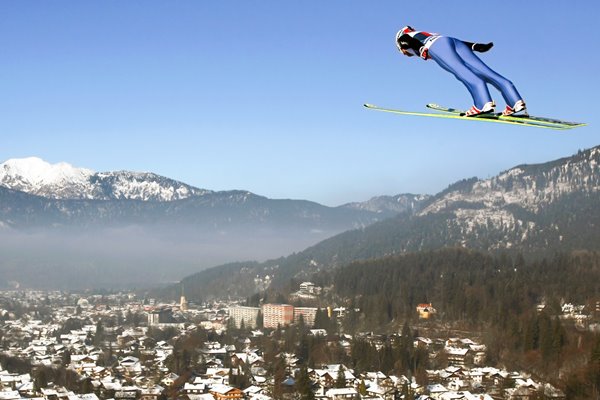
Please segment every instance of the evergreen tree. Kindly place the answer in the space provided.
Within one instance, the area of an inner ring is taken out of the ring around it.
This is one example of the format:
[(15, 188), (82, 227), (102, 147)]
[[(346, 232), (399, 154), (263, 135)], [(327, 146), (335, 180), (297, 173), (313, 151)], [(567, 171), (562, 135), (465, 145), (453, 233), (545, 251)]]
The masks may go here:
[(273, 366), (273, 370), (272, 374), (273, 378), (273, 382), (272, 395), (274, 399), (279, 400), (283, 398), (283, 383), (286, 377), (286, 366), (284, 358), (280, 356), (275, 358), (276, 360)]
[(393, 371), (394, 367), (394, 358), (392, 349), (391, 345), (387, 344), (380, 350), (380, 370), (387, 374)]
[(413, 335), (407, 321), (405, 321), (402, 328), (400, 340), (394, 350), (396, 362), (395, 361), (394, 367), (397, 373), (403, 375), (407, 374), (412, 368), (412, 361), (414, 350), (414, 344)]
[(62, 365), (66, 367), (67, 366), (71, 363), (71, 354), (69, 350), (70, 349), (65, 349), (61, 357), (62, 363)]
[(310, 358), (311, 338), (308, 334), (301, 334), (299, 340), (298, 348), (295, 353), (298, 357), (303, 363), (308, 363)]
[(92, 393), (94, 388), (92, 382), (90, 378), (87, 378), (81, 381), (81, 387), (80, 392), (84, 394), (91, 393)]
[(346, 387), (346, 382), (344, 370), (341, 364), (338, 370), (335, 386), (337, 388), (342, 388)]
[(256, 321), (256, 325), (257, 329), (262, 329), (264, 326), (264, 320), (263, 316), (262, 311), (259, 311), (257, 317)]
[(600, 393), (600, 335), (596, 336), (593, 348), (592, 348), (586, 371), (587, 376), (587, 380), (589, 384), (591, 391), (596, 395), (595, 399)]
[(34, 391), (38, 392), (42, 389), (43, 389), (47, 388), (48, 384), (48, 375), (46, 367), (39, 367), (35, 370), (34, 375)]
[(299, 395), (301, 400), (314, 400), (315, 396), (312, 387), (312, 382), (310, 379), (306, 365), (307, 364), (302, 364), (297, 375), (296, 380), (296, 389)]
[(360, 318), (360, 313), (355, 311), (356, 306), (354, 304), (354, 298), (345, 317), (342, 322), (343, 330), (345, 333), (354, 334), (357, 330), (359, 326)]
[(316, 312), (315, 317), (314, 328), (317, 329), (323, 329), (328, 331), (330, 327), (330, 319), (327, 313), (327, 310), (325, 309), (318, 308)]
[(105, 339), (104, 330), (104, 328), (102, 320), (98, 320), (97, 324), (96, 325), (96, 329), (93, 340), (93, 344), (98, 346), (102, 344)]
[(553, 347), (554, 337), (554, 331), (550, 317), (544, 312), (543, 312), (538, 315), (539, 337), (539, 347), (542, 355), (542, 359), (546, 364), (554, 358)]

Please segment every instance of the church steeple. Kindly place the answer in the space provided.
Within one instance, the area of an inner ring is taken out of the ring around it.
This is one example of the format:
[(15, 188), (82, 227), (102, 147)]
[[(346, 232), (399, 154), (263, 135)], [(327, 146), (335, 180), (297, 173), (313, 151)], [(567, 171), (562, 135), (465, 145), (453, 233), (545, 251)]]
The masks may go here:
[(187, 301), (185, 297), (184, 290), (184, 285), (185, 284), (181, 283), (181, 289), (180, 306), (180, 310), (183, 311), (187, 311), (188, 307)]

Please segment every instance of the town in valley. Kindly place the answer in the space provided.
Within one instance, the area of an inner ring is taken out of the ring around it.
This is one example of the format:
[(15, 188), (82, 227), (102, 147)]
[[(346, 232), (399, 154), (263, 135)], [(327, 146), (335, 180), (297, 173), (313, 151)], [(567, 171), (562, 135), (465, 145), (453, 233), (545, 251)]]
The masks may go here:
[[(56, 400), (137, 399), (235, 400), (304, 399), (339, 400), (361, 399), (384, 400), (417, 399), (421, 400), (566, 399), (565, 393), (550, 382), (542, 381), (532, 371), (510, 370), (490, 362), (487, 356), (487, 346), (478, 333), (444, 329), (436, 321), (438, 311), (433, 304), (420, 304), (414, 311), (414, 318), (395, 332), (350, 332), (342, 323), (354, 311), (334, 304), (318, 307), (295, 306), (319, 297), (322, 289), (309, 282), (303, 282), (288, 303), (265, 303), (255, 307), (231, 299), (197, 304), (182, 295), (178, 302), (163, 302), (134, 293), (110, 292), (6, 291), (0, 293), (0, 400), (37, 399)], [(582, 330), (595, 329), (594, 311), (585, 306), (564, 304), (560, 321)]]

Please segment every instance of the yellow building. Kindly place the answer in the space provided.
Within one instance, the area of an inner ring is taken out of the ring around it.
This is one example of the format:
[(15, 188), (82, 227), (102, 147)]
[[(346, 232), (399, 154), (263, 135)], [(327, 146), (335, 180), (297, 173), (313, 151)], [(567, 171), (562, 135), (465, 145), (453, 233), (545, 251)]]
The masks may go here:
[(417, 304), (416, 310), (419, 315), (420, 320), (421, 319), (428, 319), (432, 317), (436, 312), (431, 303), (422, 303), (418, 305)]

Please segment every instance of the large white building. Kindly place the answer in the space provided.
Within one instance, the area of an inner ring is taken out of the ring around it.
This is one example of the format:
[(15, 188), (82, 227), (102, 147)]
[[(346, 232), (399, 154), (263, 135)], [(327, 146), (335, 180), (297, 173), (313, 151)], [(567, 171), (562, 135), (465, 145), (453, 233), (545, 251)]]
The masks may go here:
[(260, 308), (258, 307), (238, 306), (234, 306), (229, 309), (229, 316), (234, 322), (236, 327), (241, 327), (243, 321), (244, 327), (255, 328)]

